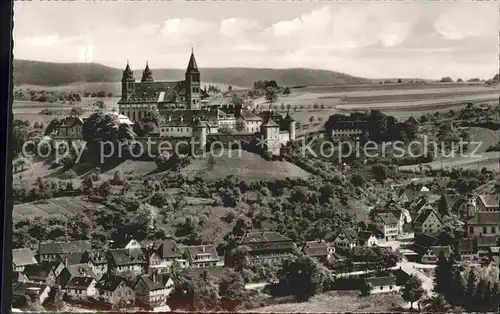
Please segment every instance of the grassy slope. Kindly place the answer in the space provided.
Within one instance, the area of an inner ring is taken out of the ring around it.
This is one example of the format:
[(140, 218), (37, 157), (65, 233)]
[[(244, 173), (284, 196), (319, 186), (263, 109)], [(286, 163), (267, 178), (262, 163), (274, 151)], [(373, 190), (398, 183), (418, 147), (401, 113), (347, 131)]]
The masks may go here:
[(51, 199), (41, 202), (40, 201), (14, 205), (13, 212), (13, 219), (16, 220), (26, 217), (32, 217), (39, 216), (46, 217), (54, 215), (59, 215), (67, 217), (71, 217), (78, 213), (82, 213), (86, 209), (97, 209), (101, 207), (100, 205), (86, 201), (81, 197), (61, 197)]
[(216, 164), (210, 169), (207, 157), (196, 160), (182, 170), (182, 173), (188, 176), (193, 176), (199, 173), (203, 174), (205, 180), (213, 180), (225, 178), (226, 176), (231, 175), (249, 180), (266, 180), (283, 179), (287, 177), (307, 177), (311, 174), (288, 162), (282, 161), (267, 161), (258, 155), (244, 151), (233, 150), (230, 157), (228, 152), (220, 157), (215, 157)]

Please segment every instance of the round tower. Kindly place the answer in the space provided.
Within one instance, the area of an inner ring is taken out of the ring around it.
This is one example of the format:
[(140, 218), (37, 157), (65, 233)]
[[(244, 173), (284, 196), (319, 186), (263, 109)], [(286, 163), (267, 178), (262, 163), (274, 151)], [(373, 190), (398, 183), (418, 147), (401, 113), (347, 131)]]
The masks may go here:
[(204, 149), (206, 145), (207, 141), (207, 125), (199, 119), (197, 119), (194, 123), (192, 129), (192, 137), (196, 146), (195, 148), (193, 145), (193, 148)]
[(296, 123), (294, 119), (293, 119), (288, 110), (287, 114), (284, 119), (286, 122), (287, 128), (288, 134), (289, 132), (289, 137), (291, 141), (295, 140), (295, 135)]
[(261, 131), (263, 136), (262, 141), (264, 150), (274, 155), (279, 155), (281, 146), (280, 142), (279, 133), (279, 125), (276, 123), (269, 117), (261, 126)]

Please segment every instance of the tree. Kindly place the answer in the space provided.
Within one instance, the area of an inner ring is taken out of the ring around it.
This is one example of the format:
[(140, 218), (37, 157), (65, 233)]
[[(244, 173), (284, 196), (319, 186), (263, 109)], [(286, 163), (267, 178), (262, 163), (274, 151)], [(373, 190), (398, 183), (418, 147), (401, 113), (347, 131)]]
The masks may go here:
[(457, 81), (458, 82), (463, 82), (463, 79), (462, 78), (458, 78)]
[(442, 77), (440, 81), (441, 82), (453, 82), (453, 79), (451, 77), (447, 76), (446, 77)]
[(107, 198), (111, 193), (111, 188), (112, 188), (110, 183), (108, 182), (110, 181), (106, 181), (99, 187), (98, 192), (101, 197)]
[(473, 309), (475, 304), (475, 300), (474, 300), (476, 288), (476, 283), (477, 277), (475, 272), (474, 269), (470, 269), (467, 279), (467, 285), (465, 298), (466, 302), (465, 305), (467, 309)]
[(385, 180), (388, 176), (389, 171), (387, 166), (384, 164), (377, 164), (372, 166), (372, 171), (375, 177), (375, 179), (381, 182)]
[(444, 295), (449, 289), (450, 281), (451, 283), (452, 269), (453, 265), (450, 261), (446, 259), (443, 252), (440, 252), (435, 270), (434, 283), (434, 292)]
[(373, 288), (372, 284), (366, 281), (363, 281), (363, 284), (361, 286), (361, 295), (364, 296), (368, 296), (370, 295)]
[(241, 132), (245, 131), (246, 127), (246, 125), (244, 121), (240, 119), (238, 119), (235, 124), (235, 127), (236, 131)]
[(228, 91), (232, 91), (233, 89), (233, 88), (230, 84), (228, 87)]
[(230, 268), (227, 268), (219, 283), (219, 288), (218, 288), (223, 310), (233, 310), (239, 306), (244, 300), (245, 290), (245, 283), (241, 274), (237, 272)]
[(285, 87), (284, 92), (283, 90), (283, 95), (287, 95), (288, 96), (291, 92), (289, 87)]
[(397, 80), (397, 83), (402, 83), (402, 79), (401, 78)]
[(422, 299), (422, 304), (425, 311), (428, 312), (433, 312), (444, 313), (449, 311), (452, 307), (441, 294), (439, 294), (427, 298), (423, 300)]
[(444, 195), (443, 194), (439, 200), (438, 206), (438, 210), (441, 216), (445, 216), (449, 214), (449, 209), (447, 201)]
[(83, 115), (84, 111), (83, 108), (79, 107), (73, 107), (70, 111), (70, 115), (78, 117), (82, 115)]
[(266, 88), (265, 96), (266, 102), (267, 100), (270, 104), (271, 105), (275, 102), (277, 101), (278, 97), (276, 90), (272, 88), (268, 88), (267, 90)]
[(329, 270), (322, 266), (315, 260), (307, 256), (301, 256), (284, 260), (281, 268), (278, 272), (279, 283), (276, 285), (283, 293), (283, 289), (288, 292), (294, 295), (298, 301), (307, 301), (310, 297), (323, 291), (325, 283), (329, 280)]
[(309, 122), (312, 124), (315, 120), (315, 117), (314, 116), (310, 116), (309, 118)]
[[(413, 310), (413, 303), (421, 299), (425, 292), (422, 286), (422, 281), (417, 277), (413, 275), (412, 274), (404, 285), (402, 291), (402, 296), (405, 301), (410, 302), (411, 307)], [(420, 309), (420, 304), (419, 307)]]

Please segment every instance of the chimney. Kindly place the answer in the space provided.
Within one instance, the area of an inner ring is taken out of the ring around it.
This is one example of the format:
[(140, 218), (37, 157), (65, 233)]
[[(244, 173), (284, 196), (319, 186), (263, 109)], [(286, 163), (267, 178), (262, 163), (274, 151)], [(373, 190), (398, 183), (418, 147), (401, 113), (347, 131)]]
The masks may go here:
[(202, 245), (202, 252), (205, 253), (206, 251), (205, 247), (206, 246)]
[(156, 282), (156, 271), (153, 271), (152, 274), (152, 281), (155, 282)]
[(68, 259), (66, 256), (64, 260), (64, 265), (67, 266), (68, 266)]
[(180, 115), (180, 122), (183, 122), (183, 115)]

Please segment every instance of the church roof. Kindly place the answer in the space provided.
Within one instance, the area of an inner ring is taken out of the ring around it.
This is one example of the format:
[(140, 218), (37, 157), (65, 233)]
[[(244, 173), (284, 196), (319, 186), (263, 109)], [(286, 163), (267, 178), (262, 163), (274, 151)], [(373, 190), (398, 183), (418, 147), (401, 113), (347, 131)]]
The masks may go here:
[(119, 103), (129, 103), (127, 102), (136, 103), (172, 103), (176, 102), (178, 96), (185, 96), (185, 81), (165, 82), (136, 82), (134, 85), (134, 89), (131, 95), (126, 99), (121, 99)]
[(146, 66), (143, 72), (141, 82), (154, 82), (153, 75), (152, 77), (152, 72), (149, 67), (148, 63), (146, 63)]
[(285, 121), (290, 122), (295, 121), (291, 116), (289, 112), (290, 111), (288, 111), (284, 119)]
[(279, 125), (270, 118), (269, 118), (260, 126), (265, 127), (279, 127)]
[(194, 52), (192, 52), (190, 58), (187, 68), (187, 71), (185, 72), (195, 72), (199, 73), (198, 67), (196, 61), (194, 54)]

